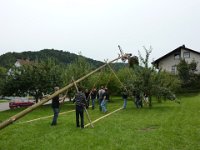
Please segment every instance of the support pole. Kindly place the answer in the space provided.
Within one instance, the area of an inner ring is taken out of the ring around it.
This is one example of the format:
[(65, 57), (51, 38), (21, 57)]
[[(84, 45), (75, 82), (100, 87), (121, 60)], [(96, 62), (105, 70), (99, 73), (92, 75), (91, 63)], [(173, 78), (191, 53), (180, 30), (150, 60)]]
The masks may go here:
[[(85, 106), (84, 105), (84, 109), (87, 115), (88, 120), (92, 128), (94, 128), (94, 127), (91, 120), (88, 112)], [(74, 82), (74, 78), (72, 76), (72, 80), (74, 84), (77, 91), (77, 93), (78, 91), (79, 93), (78, 88), (75, 81)]]
[[(15, 115), (4, 121), (0, 124), (0, 130), (4, 128), (21, 118), (27, 114), (31, 112), (35, 109), (52, 99), (54, 97), (64, 92), (75, 85), (73, 83), (72, 84), (71, 82), (70, 84), (57, 91), (51, 95), (42, 99), (41, 101), (31, 106)], [(96, 69), (92, 71), (86, 75), (75, 81), (75, 83), (78, 83), (87, 78), (91, 75), (105, 67), (108, 64), (105, 64)], [(119, 56), (119, 57), (109, 62), (110, 63), (112, 63), (118, 60), (119, 58), (120, 60), (122, 56)]]
[(123, 87), (124, 87), (125, 90), (128, 91), (126, 87), (124, 85), (120, 80), (114, 71), (109, 64), (108, 62), (107, 64), (111, 71), (117, 79), (121, 85)]

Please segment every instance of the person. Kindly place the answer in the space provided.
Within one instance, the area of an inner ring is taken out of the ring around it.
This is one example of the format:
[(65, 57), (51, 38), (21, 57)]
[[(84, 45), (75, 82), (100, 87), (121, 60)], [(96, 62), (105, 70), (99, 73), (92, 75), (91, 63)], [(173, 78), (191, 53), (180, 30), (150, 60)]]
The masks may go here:
[(108, 99), (109, 101), (109, 95), (108, 90), (109, 89), (105, 88), (105, 91), (102, 96), (103, 98), (103, 99), (101, 103), (102, 112), (105, 112), (103, 113), (107, 112), (107, 108), (106, 107), (108, 106), (106, 106)]
[(75, 102), (76, 108), (76, 127), (78, 128), (80, 127), (79, 120), (79, 115), (81, 119), (81, 128), (84, 128), (84, 107), (85, 107), (87, 103), (86, 101), (86, 97), (84, 92), (82, 92), (82, 88), (80, 87), (79, 87), (74, 99), (73, 102)]
[(85, 92), (86, 99), (87, 103), (86, 104), (86, 108), (89, 108), (90, 97), (90, 93), (88, 89), (86, 89)]
[(96, 108), (95, 107), (95, 100), (97, 95), (97, 91), (96, 88), (93, 88), (91, 92), (91, 96), (92, 104), (92, 109)]
[(135, 98), (135, 103), (137, 108), (141, 107), (142, 108), (143, 107), (141, 97), (139, 93), (136, 93)]
[(147, 93), (144, 93), (144, 103), (148, 106), (149, 105), (149, 101)]
[[(53, 96), (52, 102), (52, 106), (51, 104), (54, 114), (53, 119), (51, 125), (51, 126), (55, 126), (57, 124), (57, 120), (59, 113), (60, 109), (59, 111), (59, 104), (60, 106), (59, 99), (59, 95), (58, 95), (54, 97)], [(55, 87), (54, 90), (55, 92), (59, 90), (59, 87)]]
[(125, 88), (122, 93), (122, 99), (124, 100), (123, 109), (126, 109), (127, 103), (128, 94)]
[(103, 99), (103, 95), (105, 91), (103, 86), (102, 85), (98, 92), (99, 106), (100, 111), (102, 111), (102, 109), (101, 104)]

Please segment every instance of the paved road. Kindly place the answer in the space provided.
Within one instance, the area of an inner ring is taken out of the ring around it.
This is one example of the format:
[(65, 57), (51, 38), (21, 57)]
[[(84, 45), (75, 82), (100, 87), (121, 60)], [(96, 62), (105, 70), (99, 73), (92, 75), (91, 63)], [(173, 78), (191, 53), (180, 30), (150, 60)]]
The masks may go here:
[(9, 102), (2, 102), (4, 103), (0, 103), (0, 112), (3, 111), (11, 109), (9, 107)]
[[(0, 112), (11, 109), (9, 107), (9, 102), (2, 102), (4, 103), (0, 103)], [(52, 103), (51, 102), (51, 100), (46, 103), (44, 105)]]
[[(9, 107), (9, 102), (3, 102), (1, 103), (0, 104), (0, 112), (11, 109)], [(42, 105), (45, 105), (52, 103), (51, 102), (51, 100), (46, 103)], [(69, 101), (70, 100), (66, 98), (65, 101)]]

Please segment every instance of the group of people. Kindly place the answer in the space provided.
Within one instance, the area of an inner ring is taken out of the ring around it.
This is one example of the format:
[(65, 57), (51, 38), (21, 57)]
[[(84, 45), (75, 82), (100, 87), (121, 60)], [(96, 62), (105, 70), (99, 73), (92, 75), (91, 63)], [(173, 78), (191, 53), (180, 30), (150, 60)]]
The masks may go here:
[[(108, 112), (107, 111), (107, 103), (109, 99), (109, 93), (107, 88), (102, 86), (101, 87), (98, 91), (96, 88), (93, 88), (90, 92), (87, 88), (85, 91), (80, 87), (79, 86), (78, 91), (75, 95), (73, 102), (75, 103), (76, 111), (76, 127), (80, 128), (78, 127), (84, 128), (84, 109), (88, 109), (89, 108), (90, 100), (91, 98), (92, 104), (92, 109), (95, 109), (95, 100), (98, 99), (99, 105), (99, 110), (104, 113)], [(133, 94), (134, 98), (134, 102), (136, 106), (136, 108), (142, 108), (143, 106), (143, 102), (146, 104), (148, 104), (149, 103), (148, 96), (146, 93), (142, 96), (138, 92), (134, 92)], [(52, 99), (52, 107), (54, 114), (53, 119), (51, 124), (52, 126), (57, 124), (57, 120), (59, 112), (59, 101), (63, 99), (61, 99), (59, 98), (59, 94)], [(127, 105), (128, 91), (125, 89), (123, 89), (122, 94), (122, 99), (124, 100), (123, 109), (126, 109)], [(55, 92), (59, 90), (59, 87), (56, 87), (54, 88)], [(81, 123), (80, 125), (79, 119), (80, 117)], [(142, 97), (143, 97), (143, 101), (142, 101)]]
[[(102, 85), (98, 91), (96, 88), (93, 88), (90, 92), (87, 88), (84, 93), (85, 95), (86, 102), (86, 106), (84, 107), (89, 108), (90, 103), (90, 99), (92, 103), (92, 109), (96, 108), (95, 107), (96, 99), (97, 99), (99, 103), (99, 107), (100, 111), (105, 112), (107, 111), (106, 105), (108, 100), (109, 100), (109, 95), (108, 90), (105, 86), (105, 89)], [(75, 97), (74, 101), (76, 99)]]
[[(92, 109), (96, 108), (95, 107), (95, 100), (98, 99), (99, 103), (99, 110), (105, 113), (107, 112), (107, 106), (106, 106), (108, 99), (109, 101), (109, 95), (108, 90), (105, 86), (105, 89), (102, 85), (98, 92), (96, 88), (93, 88), (90, 92), (87, 88), (85, 91), (80, 87), (78, 88), (78, 92), (76, 93), (74, 98), (73, 101), (75, 103), (76, 111), (76, 127), (80, 128), (78, 127), (84, 128), (84, 109), (88, 109), (89, 108), (90, 100), (91, 98), (92, 104)], [(59, 98), (59, 94), (52, 99), (52, 107), (54, 114), (53, 119), (51, 125), (53, 126), (57, 124), (57, 120), (59, 112), (59, 101), (63, 100)], [(59, 87), (54, 87), (55, 93), (58, 89), (59, 91)], [(79, 123), (79, 119), (80, 117), (80, 121)], [(81, 125), (80, 123), (81, 121)]]
[[(145, 92), (144, 95), (145, 96), (140, 96), (142, 95), (138, 92), (133, 92), (134, 102), (136, 106), (136, 108), (142, 108), (143, 107), (143, 103), (147, 105), (149, 104), (149, 101), (148, 96)], [(127, 105), (128, 92), (127, 89), (123, 89), (121, 94), (122, 96), (123, 101), (124, 99), (123, 109), (126, 109)]]
[(142, 108), (143, 106), (143, 104), (148, 105), (149, 105), (149, 101), (148, 96), (145, 92), (143, 96), (142, 97), (140, 93), (137, 93), (133, 96), (135, 96), (135, 102), (136, 108)]

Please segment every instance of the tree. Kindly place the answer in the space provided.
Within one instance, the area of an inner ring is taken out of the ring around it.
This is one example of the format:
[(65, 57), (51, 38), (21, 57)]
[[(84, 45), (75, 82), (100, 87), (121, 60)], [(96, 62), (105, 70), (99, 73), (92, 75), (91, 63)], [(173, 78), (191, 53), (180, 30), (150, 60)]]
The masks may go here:
[(183, 84), (187, 84), (189, 82), (190, 76), (189, 72), (190, 72), (189, 64), (184, 60), (186, 59), (181, 59), (179, 64), (177, 65), (178, 75)]
[(5, 80), (7, 75), (7, 71), (4, 67), (0, 67), (0, 95), (2, 95), (2, 90), (4, 86), (6, 80)]
[(194, 60), (190, 63), (186, 62), (185, 58), (184, 60), (183, 58), (177, 66), (178, 74), (178, 76), (181, 81), (182, 90), (185, 91), (196, 90), (200, 88), (199, 84), (198, 84), (200, 80), (199, 79), (199, 75), (194, 72), (198, 71), (196, 70), (197, 66), (197, 62)]
[[(63, 84), (66, 85), (72, 82), (72, 78), (73, 76), (74, 80), (76, 80), (85, 75), (91, 71), (93, 66), (86, 60), (86, 58), (80, 55), (79, 55), (77, 59), (74, 60), (74, 61), (67, 65), (67, 66), (64, 70), (63, 75), (62, 73)], [(91, 86), (88, 84), (90, 84), (89, 79), (85, 79), (84, 81), (79, 84), (83, 87), (87, 87)], [(71, 91), (70, 91), (70, 92), (74, 93)]]
[(8, 75), (8, 79), (6, 82), (4, 87), (3, 94), (5, 95), (12, 96), (10, 95), (23, 96), (29, 94), (35, 97), (37, 103), (39, 98), (40, 98), (45, 94), (52, 92), (53, 88), (53, 87), (62, 85), (61, 75), (62, 71), (59, 66), (55, 64), (55, 63), (52, 59), (48, 59), (47, 61), (40, 62), (36, 62), (32, 64), (24, 65), (18, 68), (15, 68), (13, 73), (9, 76)]
[(156, 71), (154, 67), (153, 66), (149, 67), (149, 57), (152, 51), (152, 50), (151, 46), (149, 50), (144, 47), (145, 53), (146, 51), (146, 56), (143, 58), (139, 51), (139, 53), (140, 65), (132, 68), (134, 73), (134, 78), (131, 78), (133, 79), (127, 81), (126, 86), (130, 89), (132, 93), (139, 93), (143, 95), (145, 93), (148, 95), (149, 99), (149, 107), (153, 106), (152, 105), (152, 98), (153, 94), (155, 96), (165, 97), (166, 96), (168, 98), (174, 97), (174, 92), (173, 94), (172, 90), (176, 91), (174, 90), (178, 87), (179, 83), (177, 79), (173, 78), (173, 80), (166, 75), (165, 72), (160, 71)]
[(189, 65), (189, 70), (192, 72), (190, 73), (195, 73), (196, 70), (197, 72), (197, 62), (193, 59), (191, 63)]

